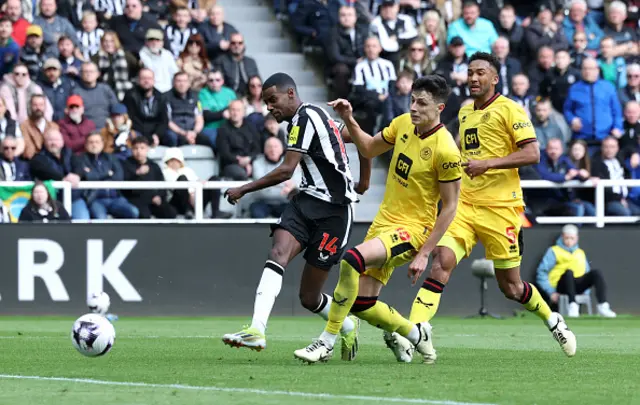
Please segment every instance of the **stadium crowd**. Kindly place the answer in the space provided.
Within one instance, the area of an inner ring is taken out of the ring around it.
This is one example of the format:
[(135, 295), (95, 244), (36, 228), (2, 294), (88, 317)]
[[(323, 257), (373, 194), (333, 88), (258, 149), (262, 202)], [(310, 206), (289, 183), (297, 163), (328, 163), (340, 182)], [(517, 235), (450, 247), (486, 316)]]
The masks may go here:
[[(1, 5), (0, 30), (0, 138), (2, 145), (0, 181), (63, 180), (76, 184), (83, 180), (202, 180), (187, 166), (180, 145), (202, 145), (212, 150), (220, 164), (219, 179), (242, 180), (262, 176), (283, 159), (285, 135), (260, 98), (262, 81), (256, 61), (246, 54), (243, 35), (224, 19), (224, 9), (213, 1), (159, 0), (7, 0)], [(274, 0), (274, 11), (286, 20), (303, 45), (318, 47), (324, 55), (327, 82), (335, 96), (350, 99), (363, 129), (371, 133), (387, 124), (394, 117), (408, 111), (412, 80), (434, 72), (448, 78), (453, 90), (442, 117), (453, 135), (458, 133), (457, 110), (470, 101), (466, 81), (467, 58), (476, 51), (493, 52), (502, 62), (500, 92), (523, 106), (530, 115), (543, 152), (539, 166), (522, 169), (522, 178), (554, 181), (640, 178), (640, 86), (638, 0), (511, 1), (411, 0)], [(193, 216), (193, 195), (186, 190), (73, 191), (73, 219)], [(526, 191), (527, 202), (534, 215), (594, 215), (593, 190), (554, 189)], [(296, 184), (288, 183), (259, 195), (248, 209), (253, 217), (278, 216)], [(607, 215), (640, 215), (640, 189), (616, 188), (606, 190)], [(161, 167), (147, 158), (150, 146), (168, 146)], [(212, 216), (226, 216), (218, 210), (219, 191), (208, 193)]]

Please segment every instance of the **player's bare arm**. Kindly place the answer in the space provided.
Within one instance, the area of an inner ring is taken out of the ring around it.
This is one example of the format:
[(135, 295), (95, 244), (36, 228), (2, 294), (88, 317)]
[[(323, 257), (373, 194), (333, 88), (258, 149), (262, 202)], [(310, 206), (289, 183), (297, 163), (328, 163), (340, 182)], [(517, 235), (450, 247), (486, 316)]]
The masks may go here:
[(225, 196), (231, 204), (234, 204), (246, 194), (276, 185), (288, 180), (293, 176), (295, 170), (302, 158), (302, 153), (291, 151), (287, 151), (285, 155), (283, 163), (263, 177), (239, 187), (229, 189), (225, 192)]
[(346, 100), (342, 99), (338, 99), (328, 103), (340, 116), (344, 122), (349, 133), (352, 141), (356, 146), (360, 154), (364, 157), (370, 159), (380, 155), (393, 148), (393, 146), (384, 140), (380, 132), (373, 137), (362, 130), (356, 121), (353, 117), (353, 110), (351, 104)]
[(462, 163), (465, 173), (472, 178), (482, 175), (488, 170), (493, 169), (512, 169), (539, 163), (540, 159), (540, 151), (538, 142), (535, 140), (531, 140), (531, 141), (521, 146), (519, 150), (505, 157), (483, 160), (471, 160)]
[[(371, 159), (365, 157), (358, 151), (359, 160), (360, 166), (360, 174), (359, 180), (355, 187), (355, 191), (359, 194), (364, 194), (368, 190), (370, 183), (371, 171), (372, 163)], [(345, 143), (354, 143), (352, 138), (346, 125), (341, 131), (341, 135)]]
[(413, 286), (420, 278), (428, 264), (429, 256), (445, 233), (447, 229), (455, 217), (457, 209), (460, 190), (461, 180), (449, 182), (441, 182), (439, 185), (440, 196), (442, 201), (442, 207), (440, 213), (437, 217), (435, 222), (434, 227), (427, 240), (411, 263), (408, 270), (408, 274)]

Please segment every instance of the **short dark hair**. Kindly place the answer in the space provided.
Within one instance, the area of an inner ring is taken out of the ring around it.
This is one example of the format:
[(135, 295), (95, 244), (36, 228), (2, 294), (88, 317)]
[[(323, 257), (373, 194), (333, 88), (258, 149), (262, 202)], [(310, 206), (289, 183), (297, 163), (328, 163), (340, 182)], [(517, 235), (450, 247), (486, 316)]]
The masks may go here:
[(469, 60), (469, 64), (476, 60), (482, 60), (487, 62), (495, 69), (496, 73), (500, 73), (501, 65), (499, 61), (496, 56), (493, 55), (485, 52), (477, 52), (473, 54)]
[(275, 86), (279, 92), (283, 92), (292, 87), (297, 94), (297, 87), (295, 82), (292, 77), (285, 73), (280, 72), (272, 75), (267, 80), (263, 82), (262, 88), (267, 89)]
[(463, 9), (469, 7), (474, 6), (478, 8), (480, 8), (480, 6), (476, 0), (465, 0), (463, 3), (462, 7)]
[(137, 136), (131, 141), (131, 145), (134, 146), (138, 144), (144, 144), (148, 146), (150, 145), (150, 142), (146, 137), (142, 136)]
[(14, 24), (13, 23), (7, 16), (4, 16), (0, 18), (0, 24), (5, 23), (5, 22), (8, 23)]
[(447, 81), (442, 75), (432, 74), (416, 79), (413, 83), (412, 88), (412, 92), (420, 91), (424, 91), (432, 95), (433, 99), (438, 103), (445, 103), (449, 96), (451, 90)]

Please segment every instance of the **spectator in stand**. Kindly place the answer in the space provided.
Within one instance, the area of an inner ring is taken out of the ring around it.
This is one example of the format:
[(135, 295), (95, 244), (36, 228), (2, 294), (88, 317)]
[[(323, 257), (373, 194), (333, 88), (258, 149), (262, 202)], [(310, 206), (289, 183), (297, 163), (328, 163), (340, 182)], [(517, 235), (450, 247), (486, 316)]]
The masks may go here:
[(84, 11), (82, 15), (81, 25), (82, 29), (77, 31), (78, 40), (79, 44), (79, 48), (83, 56), (84, 60), (89, 60), (99, 52), (101, 45), (101, 40), (104, 35), (105, 31), (99, 27), (96, 13), (92, 11)]
[(410, 111), (411, 99), (411, 89), (414, 79), (413, 72), (403, 71), (399, 73), (395, 86), (391, 88), (388, 101), (385, 104), (385, 109), (382, 122), (383, 126), (387, 126), (395, 118)]
[(99, 73), (98, 68), (94, 62), (86, 62), (81, 67), (81, 80), (78, 86), (74, 88), (73, 93), (79, 95), (85, 103), (85, 117), (94, 122), (98, 131), (104, 127), (112, 106), (118, 103), (118, 99), (112, 89), (105, 84), (98, 82)]
[[(22, 123), (27, 119), (29, 114), (28, 103), (32, 96), (38, 94), (43, 94), (42, 89), (38, 85), (31, 81), (27, 67), (23, 64), (19, 63), (15, 67), (12, 74), (4, 76), (4, 82), (0, 88), (0, 96), (4, 101), (7, 109), (11, 115), (18, 123)], [(47, 120), (51, 120), (53, 113), (53, 108), (45, 96), (45, 116)]]
[(229, 178), (235, 180), (246, 180), (253, 175), (252, 161), (260, 152), (261, 148), (259, 135), (255, 128), (244, 120), (244, 106), (241, 100), (233, 100), (229, 106), (229, 120), (218, 129), (217, 148), (220, 160), (220, 165), (222, 177)]
[(517, 21), (516, 11), (511, 4), (506, 4), (500, 9), (499, 18), (499, 24), (496, 25), (498, 35), (507, 38), (509, 43), (509, 48), (511, 51), (511, 56), (519, 60), (523, 59), (526, 55), (526, 49), (524, 39), (524, 29)]
[(514, 75), (522, 72), (522, 67), (520, 61), (510, 55), (510, 46), (508, 38), (500, 37), (493, 43), (492, 47), (493, 53), (500, 63), (499, 82), (496, 88), (503, 96), (508, 96), (511, 92), (511, 88), (510, 88)]
[(19, 156), (23, 154), (24, 148), (24, 141), (20, 126), (14, 119), (12, 119), (6, 108), (4, 101), (0, 97), (0, 141), (9, 136), (15, 138), (17, 142), (17, 146), (16, 155)]
[[(182, 2), (175, 0), (141, 0), (143, 12), (147, 16), (154, 21), (157, 21), (160, 26), (166, 26), (170, 17), (170, 12), (173, 7), (177, 5)], [(183, 5), (186, 5), (186, 2), (183, 2)]]
[(72, 1), (57, 1), (58, 7), (57, 14), (62, 17), (67, 19), (73, 27), (77, 28), (81, 26), (82, 19), (83, 13), (93, 11), (94, 7), (93, 4), (97, 2), (93, 0), (76, 0)]
[(150, 145), (157, 146), (165, 135), (168, 127), (168, 118), (165, 97), (154, 87), (154, 74), (152, 70), (144, 68), (140, 70), (138, 77), (138, 85), (127, 92), (124, 98), (124, 103), (127, 108), (130, 117), (132, 121), (132, 128), (149, 141)]
[(224, 54), (218, 57), (214, 63), (214, 66), (223, 72), (226, 85), (234, 90), (240, 96), (244, 96), (246, 91), (249, 78), (253, 76), (260, 76), (258, 68), (255, 60), (245, 55), (245, 48), (243, 36), (239, 33), (234, 33), (230, 35), (230, 52)]
[(606, 285), (601, 272), (595, 269), (591, 269), (585, 253), (578, 245), (578, 228), (574, 225), (565, 225), (562, 230), (562, 234), (553, 246), (548, 248), (536, 272), (536, 278), (537, 286), (547, 293), (552, 303), (558, 303), (561, 294), (568, 295), (569, 300), (568, 317), (580, 317), (579, 305), (575, 301), (576, 294), (582, 294), (594, 286), (598, 303), (597, 307), (598, 315), (609, 318), (616, 318), (616, 313), (611, 310), (606, 298)]
[(618, 94), (621, 104), (624, 105), (631, 101), (640, 102), (640, 65), (636, 63), (627, 66), (626, 75), (627, 80), (627, 84), (625, 88), (618, 90)]
[(333, 27), (327, 51), (327, 55), (330, 66), (330, 70), (329, 75), (332, 80), (332, 90), (338, 98), (347, 98), (351, 89), (350, 80), (358, 60), (364, 56), (364, 43), (369, 31), (366, 28), (356, 24), (357, 20), (355, 7), (343, 6), (339, 10), (339, 23)]
[(206, 145), (212, 147), (215, 151), (217, 132), (212, 130), (204, 130), (204, 120), (201, 106), (195, 93), (190, 88), (189, 76), (184, 72), (179, 72), (174, 77), (173, 81), (174, 85), (173, 89), (165, 94), (165, 98), (168, 118), (168, 129), (166, 132), (162, 143), (167, 146), (176, 146), (188, 144), (192, 144)]
[(208, 21), (203, 23), (198, 27), (198, 31), (202, 36), (206, 45), (207, 54), (212, 62), (225, 53), (230, 50), (230, 45), (231, 35), (238, 32), (235, 27), (225, 22), (224, 21), (224, 11), (221, 5), (215, 5), (209, 9), (208, 13), (209, 17)]
[[(87, 137), (86, 142), (86, 152), (78, 156), (75, 162), (75, 167), (74, 172), (79, 173), (82, 180), (89, 181), (124, 181), (123, 170), (120, 161), (111, 154), (104, 152), (104, 145), (102, 137), (99, 132), (94, 132)], [(127, 201), (117, 190), (108, 189), (86, 190), (83, 197), (87, 203), (92, 219), (107, 219), (108, 215), (118, 218), (138, 218), (139, 213), (137, 208)]]
[(180, 55), (177, 61), (178, 68), (188, 74), (191, 82), (193, 91), (198, 92), (203, 88), (206, 83), (207, 77), (207, 72), (211, 71), (212, 65), (206, 53), (206, 50), (204, 42), (200, 34), (195, 34), (189, 37), (185, 50)]
[[(602, 179), (619, 180), (630, 179), (631, 176), (624, 163), (618, 155), (619, 151), (619, 144), (617, 139), (611, 136), (607, 136), (602, 142), (601, 154), (593, 158), (592, 165), (592, 176)], [(606, 206), (605, 210), (607, 215), (620, 216), (636, 216), (640, 215), (640, 207), (628, 199), (629, 195), (629, 190), (627, 186), (605, 187), (605, 198)]]
[(38, 83), (51, 104), (53, 109), (53, 121), (58, 121), (63, 119), (65, 115), (66, 101), (72, 93), (77, 82), (62, 74), (62, 66), (58, 59), (50, 58), (45, 61), (43, 68), (43, 74)]
[(266, 103), (262, 100), (262, 79), (258, 76), (254, 76), (249, 79), (246, 95), (243, 99), (245, 110), (245, 116), (249, 116), (253, 114), (257, 114), (263, 117), (269, 114)]
[(452, 89), (452, 95), (454, 95), (459, 99), (458, 103), (469, 96), (468, 89), (466, 85), (467, 81), (468, 59), (466, 55), (464, 42), (461, 37), (453, 37), (449, 44), (449, 51), (446, 55), (440, 62), (437, 67), (435, 73), (443, 76), (448, 79), (449, 84)]
[(575, 140), (570, 143), (569, 149), (569, 157), (574, 166), (579, 170), (586, 170), (589, 174), (589, 178), (592, 179), (591, 172), (591, 160), (590, 156), (588, 152), (588, 146), (586, 142), (582, 140)]
[[(265, 123), (263, 131), (261, 132), (260, 145), (265, 145), (266, 140), (272, 137), (278, 138), (284, 146), (286, 143), (286, 134), (284, 130), (280, 127), (276, 119), (272, 115), (268, 115), (265, 119)], [(264, 153), (264, 150), (261, 152)]]
[[(557, 183), (563, 183), (567, 181), (576, 180), (585, 181), (589, 179), (589, 172), (584, 169), (580, 170), (575, 167), (568, 156), (564, 155), (564, 148), (562, 139), (555, 138), (548, 140), (545, 153), (541, 154), (541, 161), (537, 164), (536, 169), (541, 179)], [(594, 216), (595, 214), (595, 207), (590, 203), (577, 199), (575, 192), (571, 189), (551, 188), (544, 192), (546, 198), (543, 203), (534, 204), (536, 208), (546, 215), (553, 215)]]
[(374, 18), (370, 26), (371, 34), (376, 36), (379, 40), (382, 48), (382, 57), (392, 62), (394, 66), (398, 66), (401, 56), (401, 51), (409, 45), (418, 35), (414, 19), (406, 15), (398, 14), (399, 8), (396, 0), (382, 0), (380, 8), (380, 15)]
[[(280, 217), (288, 203), (289, 195), (296, 190), (296, 179), (292, 178), (275, 186), (264, 189), (255, 194), (254, 199), (249, 208), (252, 218), (259, 218)], [(278, 138), (272, 137), (267, 139), (264, 145), (264, 154), (257, 156), (253, 163), (253, 170), (252, 179), (259, 179), (279, 166), (284, 161), (284, 146)]]
[[(124, 173), (124, 179), (127, 181), (164, 181), (164, 176), (159, 166), (154, 162), (148, 159), (149, 145), (148, 139), (144, 137), (138, 137), (132, 140), (132, 155), (122, 162)], [(123, 195), (131, 203), (136, 206), (139, 212), (139, 218), (144, 219), (149, 219), (152, 215), (157, 218), (168, 219), (176, 218), (177, 214), (176, 208), (167, 202), (167, 191), (158, 189), (150, 189), (146, 190), (123, 190)]]
[(106, 31), (101, 40), (101, 47), (97, 54), (92, 57), (90, 60), (98, 66), (100, 74), (100, 81), (115, 91), (118, 100), (123, 99), (126, 92), (133, 87), (130, 78), (138, 65), (137, 59), (132, 55), (124, 50), (121, 45), (117, 35), (112, 31)]
[(638, 149), (638, 139), (640, 139), (640, 103), (633, 101), (629, 101), (625, 106), (624, 111), (623, 134), (619, 141), (621, 150), (623, 150), (625, 157), (634, 152)]
[(41, 222), (45, 223), (52, 222), (66, 222), (70, 221), (70, 217), (62, 204), (54, 199), (52, 197), (47, 187), (42, 182), (36, 181), (31, 191), (31, 196), (28, 202), (21, 212), (19, 218), (18, 222)]
[(49, 121), (45, 116), (46, 104), (47, 101), (45, 96), (40, 94), (33, 94), (30, 100), (30, 109), (29, 118), (19, 125), (24, 138), (24, 151), (22, 155), (23, 159), (31, 159), (35, 154), (41, 150), (44, 142), (44, 136), (51, 128), (58, 130), (58, 125), (54, 122)]
[(571, 86), (563, 109), (566, 120), (570, 125), (573, 132), (573, 139), (584, 139), (591, 146), (596, 146), (609, 135), (620, 137), (622, 133), (622, 113), (615, 87), (610, 83), (599, 78), (599, 70), (597, 61), (591, 58), (584, 60), (581, 73), (582, 79)]
[(626, 64), (623, 57), (614, 57), (615, 49), (615, 43), (612, 37), (604, 37), (601, 42), (600, 49), (600, 56), (598, 60), (602, 78), (607, 81), (613, 84), (616, 88), (621, 89), (625, 88), (627, 84), (626, 75)]
[(431, 59), (428, 53), (426, 44), (424, 43), (422, 39), (415, 39), (409, 46), (408, 52), (405, 57), (400, 60), (398, 71), (400, 72), (404, 71), (410, 73), (417, 78), (430, 74), (434, 68), (434, 63)]
[[(163, 159), (164, 166), (163, 169), (163, 174), (165, 181), (169, 182), (182, 181), (197, 181), (198, 178), (195, 172), (190, 168), (185, 166), (183, 153), (179, 148), (173, 147), (166, 150)], [(195, 192), (193, 189), (176, 189), (168, 193), (168, 198), (169, 202), (176, 210), (178, 214), (183, 215), (189, 219), (194, 218)]]
[(172, 23), (166, 26), (164, 30), (169, 46), (168, 48), (176, 59), (179, 57), (185, 49), (190, 37), (197, 34), (197, 29), (191, 25), (191, 15), (188, 8), (180, 6), (175, 8), (172, 14)]
[(571, 66), (577, 69), (581, 69), (582, 64), (585, 60), (596, 56), (595, 52), (591, 52), (586, 49), (587, 39), (587, 35), (583, 32), (577, 31), (573, 37), (573, 43), (571, 51), (570, 49), (571, 62)]
[[(63, 17), (57, 15), (57, 7), (56, 0), (40, 0), (40, 15), (33, 20), (33, 24), (40, 26), (42, 28), (44, 40), (44, 46), (48, 48), (56, 46), (60, 37), (66, 36), (72, 39), (77, 46), (77, 41), (76, 32), (70, 21)], [(81, 56), (78, 52), (77, 56)]]
[(117, 15), (109, 20), (109, 28), (115, 32), (120, 40), (124, 50), (134, 55), (138, 55), (140, 51), (143, 47), (146, 39), (146, 35), (149, 29), (155, 29), (162, 30), (158, 24), (151, 16), (143, 15), (142, 5), (140, 0), (126, 0), (124, 15)]
[(64, 74), (76, 80), (79, 78), (79, 74), (82, 61), (74, 55), (81, 53), (75, 48), (75, 45), (69, 36), (61, 36), (58, 41), (58, 58), (61, 64), (63, 73)]
[(529, 80), (527, 76), (521, 73), (514, 76), (512, 80), (512, 92), (509, 97), (521, 106), (529, 118), (531, 116), (531, 112), (533, 105), (535, 101), (534, 97), (530, 95), (530, 87)]
[(544, 46), (539, 49), (536, 63), (531, 65), (528, 71), (528, 76), (530, 83), (530, 95), (537, 96), (540, 92), (541, 85), (544, 81), (552, 76), (552, 72), (555, 56), (553, 49), (546, 46)]
[(11, 21), (6, 17), (2, 17), (0, 20), (0, 77), (12, 71), (14, 66), (19, 60), (20, 46), (13, 40), (12, 35), (13, 26)]
[(429, 10), (423, 15), (422, 23), (419, 28), (419, 37), (423, 40), (426, 45), (427, 51), (426, 53), (431, 61), (431, 70), (434, 70), (438, 63), (446, 54), (446, 47), (447, 35), (445, 26), (442, 22), (441, 15), (437, 10)]
[(451, 43), (454, 37), (461, 37), (466, 49), (466, 53), (468, 57), (479, 51), (490, 53), (492, 44), (499, 37), (491, 21), (484, 18), (480, 17), (480, 6), (474, 1), (465, 1), (463, 8), (462, 17), (451, 24), (448, 29), (448, 42)]
[(31, 79), (36, 81), (39, 77), (41, 68), (43, 65), (44, 61), (53, 55), (53, 53), (47, 50), (43, 43), (43, 35), (41, 27), (32, 24), (26, 31), (27, 35), (26, 43), (20, 55), (20, 62), (27, 66)]
[(636, 30), (624, 26), (624, 22), (627, 17), (627, 7), (624, 2), (616, 0), (611, 2), (608, 7), (605, 26), (604, 27), (604, 35), (608, 36), (614, 39), (615, 44), (613, 52), (614, 56), (618, 56), (628, 58), (633, 57), (637, 57), (639, 53), (639, 45), (640, 37), (637, 30), (637, 21), (636, 24)]
[(163, 93), (169, 91), (172, 87), (172, 81), (173, 77), (179, 70), (174, 57), (171, 52), (163, 48), (164, 35), (162, 31), (157, 29), (150, 29), (146, 35), (146, 45), (140, 50), (139, 57), (142, 65), (154, 71), (156, 88)]
[[(72, 170), (73, 152), (68, 148), (64, 147), (63, 136), (57, 128), (51, 128), (44, 134), (44, 147), (30, 162), (31, 175), (35, 178), (44, 181), (48, 180), (61, 181), (67, 181), (75, 188), (80, 181), (80, 176)], [(72, 190), (72, 218), (85, 220), (90, 218), (89, 210), (80, 190)]]
[(5, 16), (11, 20), (12, 24), (12, 37), (17, 44), (22, 47), (26, 44), (27, 30), (31, 24), (23, 16), (21, 1), (19, 0), (7, 0), (5, 4)]
[(536, 59), (539, 49), (543, 46), (547, 46), (552, 48), (556, 53), (561, 50), (566, 50), (570, 47), (567, 38), (561, 25), (555, 22), (551, 10), (545, 5), (541, 5), (536, 18), (525, 30), (525, 39), (529, 53), (527, 58), (531, 60)]
[(332, 27), (335, 23), (326, 1), (308, 0), (300, 0), (295, 11), (290, 20), (294, 31), (303, 44), (325, 47), (329, 38)]
[(77, 95), (73, 95), (68, 98), (66, 105), (65, 117), (58, 122), (64, 141), (65, 146), (72, 150), (73, 154), (79, 154), (85, 151), (85, 144), (87, 136), (96, 130), (96, 126), (94, 122), (84, 116), (84, 103), (81, 97)]
[(561, 139), (564, 149), (570, 140), (570, 131), (564, 132), (558, 120), (564, 120), (561, 114), (554, 115), (551, 103), (548, 99), (542, 99), (535, 104), (535, 117), (532, 119), (538, 142), (541, 149), (545, 149), (549, 140), (554, 139)]
[(380, 57), (381, 51), (381, 47), (377, 37), (369, 37), (365, 43), (365, 52), (366, 58), (356, 65), (353, 84), (354, 88), (352, 99), (354, 110), (361, 112), (364, 116), (360, 124), (365, 132), (369, 133), (373, 133), (377, 122), (384, 112), (384, 106), (389, 94), (389, 89), (395, 86), (396, 76), (395, 70), (392, 62)]
[(587, 15), (588, 8), (585, 0), (572, 0), (568, 14), (563, 21), (563, 26), (565, 34), (568, 38), (572, 38), (576, 32), (584, 32), (587, 39), (586, 49), (593, 51), (597, 51), (601, 40), (604, 35), (602, 30), (590, 15)]
[(104, 152), (112, 154), (121, 160), (124, 160), (131, 156), (131, 149), (134, 139), (140, 136), (136, 131), (132, 129), (132, 122), (129, 117), (125, 104), (115, 104), (110, 111), (111, 116), (107, 121), (106, 125), (101, 132), (104, 144)]
[(565, 101), (569, 91), (570, 86), (574, 84), (580, 77), (580, 71), (570, 66), (570, 58), (569, 53), (565, 50), (556, 51), (555, 60), (555, 65), (540, 85), (540, 97), (545, 98), (550, 97), (554, 110), (561, 112), (563, 111)]
[(7, 136), (2, 141), (2, 156), (0, 160), (0, 181), (5, 181), (9, 182), (16, 181), (30, 181), (31, 179), (29, 164), (18, 157), (17, 152), (18, 146), (18, 142), (16, 138), (12, 136)]

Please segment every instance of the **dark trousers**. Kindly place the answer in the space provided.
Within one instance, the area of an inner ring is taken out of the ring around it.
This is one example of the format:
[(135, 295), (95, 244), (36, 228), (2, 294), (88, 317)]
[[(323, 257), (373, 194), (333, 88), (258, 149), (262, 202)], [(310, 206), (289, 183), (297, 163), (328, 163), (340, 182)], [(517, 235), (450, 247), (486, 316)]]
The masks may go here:
[(172, 219), (176, 218), (177, 214), (176, 208), (166, 201), (163, 200), (160, 205), (156, 205), (145, 200), (133, 199), (128, 200), (139, 209), (139, 218), (144, 219), (150, 219), (152, 216), (156, 218), (163, 219)]
[(348, 98), (351, 89), (350, 80), (353, 72), (353, 68), (350, 68), (347, 64), (341, 63), (337, 63), (331, 67), (331, 71), (330, 74), (333, 82), (332, 85), (332, 89), (336, 98)]
[(575, 298), (576, 294), (580, 294), (591, 287), (595, 287), (596, 296), (598, 303), (602, 303), (607, 302), (606, 297), (606, 287), (604, 279), (600, 271), (593, 269), (581, 277), (575, 278), (573, 271), (568, 270), (563, 274), (558, 283), (556, 291), (561, 294), (569, 295), (569, 302), (575, 302)]

